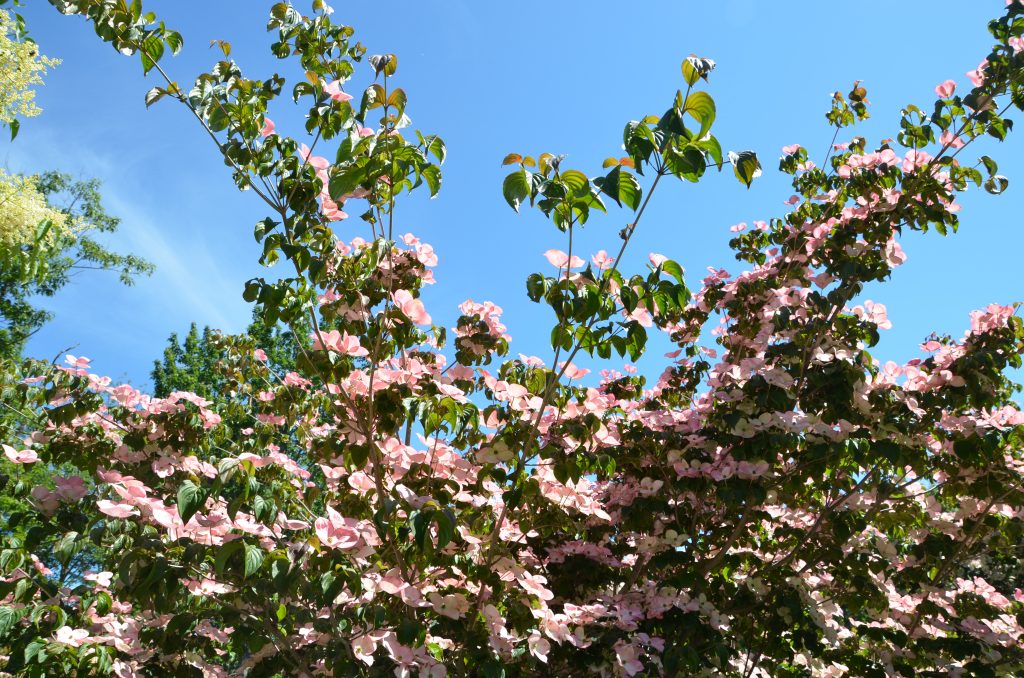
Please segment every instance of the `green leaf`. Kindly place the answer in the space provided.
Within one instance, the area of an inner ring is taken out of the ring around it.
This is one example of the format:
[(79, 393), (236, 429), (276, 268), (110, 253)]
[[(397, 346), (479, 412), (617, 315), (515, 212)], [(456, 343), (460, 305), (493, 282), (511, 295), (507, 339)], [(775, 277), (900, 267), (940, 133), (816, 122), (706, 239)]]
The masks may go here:
[(245, 544), (244, 559), (244, 568), (243, 577), (247, 578), (259, 570), (264, 560), (264, 551), (259, 547), (248, 543)]
[(704, 156), (694, 144), (688, 144), (680, 148), (674, 145), (668, 148), (665, 154), (666, 167), (676, 176), (696, 183), (706, 170), (706, 162)]
[(204, 491), (190, 480), (186, 480), (179, 488), (177, 494), (177, 509), (183, 523), (187, 523), (191, 518), (205, 502), (206, 497)]
[(219, 575), (224, 574), (228, 561), (234, 553), (242, 547), (243, 542), (239, 540), (232, 540), (221, 545), (216, 553), (214, 564), (215, 572)]
[(686, 100), (683, 109), (683, 114), (688, 113), (698, 121), (700, 125), (700, 132), (696, 135), (697, 140), (702, 139), (710, 129), (716, 117), (716, 107), (713, 99), (707, 92), (701, 91), (690, 93)]
[(530, 184), (531, 174), (524, 169), (521, 169), (508, 175), (503, 182), (503, 193), (504, 197), (508, 203), (518, 213), (520, 204), (530, 196)]
[(435, 197), (438, 193), (440, 189), (442, 180), (441, 172), (439, 167), (435, 165), (429, 165), (423, 169), (421, 173), (429, 188), (431, 198)]
[(180, 33), (172, 30), (167, 30), (164, 34), (164, 40), (166, 44), (170, 49), (173, 56), (176, 56), (181, 51), (183, 44), (183, 39)]
[(664, 272), (670, 275), (674, 278), (682, 285), (684, 281), (684, 272), (681, 266), (676, 262), (672, 260), (667, 260), (662, 263), (661, 267)]
[(761, 166), (755, 153), (751, 151), (742, 151), (738, 153), (729, 151), (729, 160), (733, 164), (736, 177), (749, 188), (753, 180), (761, 175)]
[[(97, 594), (96, 605), (96, 613), (101, 616), (108, 614), (112, 607), (112, 597), (106, 592), (102, 591)], [(2, 637), (2, 633), (0, 633), (0, 637)]]
[(9, 126), (11, 136), (10, 137), (12, 141), (16, 138), (19, 132), (20, 128), (20, 121), (15, 119), (10, 122), (8, 126)]
[(48, 640), (44, 638), (37, 638), (28, 644), (24, 651), (25, 663), (31, 663), (39, 657), (40, 662), (45, 658), (46, 654), (45, 650), (48, 644)]
[(428, 151), (434, 155), (437, 159), (439, 164), (444, 164), (446, 157), (446, 146), (443, 140), (437, 136), (433, 136), (427, 147)]
[(702, 149), (714, 162), (718, 169), (721, 170), (723, 165), (723, 154), (721, 146), (717, 139), (713, 136), (708, 136), (708, 138), (697, 142), (695, 145)]
[(144, 40), (141, 46), (141, 59), (145, 73), (147, 73), (159, 62), (163, 55), (165, 47), (164, 42), (156, 36), (151, 36)]
[(697, 57), (691, 54), (687, 59), (682, 62), (682, 73), (684, 78), (688, 85), (692, 87), (700, 79), (708, 80), (708, 76), (715, 67), (715, 62), (710, 59)]
[(582, 195), (588, 191), (589, 180), (585, 174), (577, 170), (568, 170), (559, 175), (571, 193), (578, 195)]
[(437, 549), (441, 551), (454, 537), (457, 520), (453, 512), (449, 508), (442, 511), (436, 512), (435, 514), (438, 531), (438, 536)]
[(160, 87), (154, 87), (148, 91), (145, 97), (145, 103), (147, 108), (161, 99), (167, 94), (166, 90)]
[(429, 510), (415, 512), (411, 519), (413, 536), (417, 546), (421, 551), (425, 550), (428, 543), (429, 528), (434, 511)]
[(20, 611), (4, 606), (6, 607), (0, 607), (0, 639), (4, 638), (20, 619), (22, 615), (21, 615)]
[(374, 55), (369, 58), (369, 62), (378, 77), (382, 73), (386, 76), (390, 76), (395, 74), (397, 67), (397, 57), (393, 54), (387, 54), (383, 55)]
[(399, 113), (404, 113), (407, 103), (407, 96), (403, 89), (397, 88), (389, 94), (387, 101), (388, 106), (396, 108)]
[(1005, 176), (999, 175), (994, 175), (985, 181), (985, 189), (989, 194), (998, 195), (1005, 191), (1010, 181)]
[(635, 211), (639, 206), (642, 190), (638, 181), (631, 173), (624, 171), (621, 166), (616, 165), (605, 177), (595, 179), (594, 183), (604, 193), (610, 196), (620, 206), (625, 205)]

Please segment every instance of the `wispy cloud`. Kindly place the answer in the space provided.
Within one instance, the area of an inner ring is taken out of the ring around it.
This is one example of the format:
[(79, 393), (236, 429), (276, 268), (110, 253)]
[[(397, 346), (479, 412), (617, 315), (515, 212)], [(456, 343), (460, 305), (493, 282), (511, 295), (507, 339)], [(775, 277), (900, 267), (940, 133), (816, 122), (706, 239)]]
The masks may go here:
[(37, 124), (6, 151), (4, 162), (11, 171), (28, 172), (58, 169), (82, 178), (99, 178), (102, 182), (101, 192), (106, 210), (122, 219), (118, 234), (107, 242), (115, 251), (136, 253), (156, 265), (156, 270), (150, 278), (139, 281), (141, 290), (159, 290), (159, 307), (173, 310), (172, 316), (229, 331), (242, 330), (248, 314), (238, 294), (239, 282), (224, 274), (232, 268), (218, 260), (204, 238), (197, 237), (186, 207), (179, 203), (168, 205), (168, 195), (138, 191), (145, 180), (144, 175), (136, 170), (147, 162), (143, 157), (122, 158), (114, 151), (102, 152), (61, 135), (45, 124)]
[(225, 300), (238, 285), (221, 274), (223, 267), (216, 261), (204, 243), (194, 240), (186, 246), (181, 242), (174, 242), (169, 238), (166, 226), (158, 225), (136, 201), (128, 201), (116, 191), (107, 190), (104, 197), (111, 212), (122, 218), (121, 232), (126, 242), (126, 249), (147, 259), (157, 266), (151, 283), (166, 289), (168, 300), (173, 299), (179, 307), (184, 306), (190, 310), (187, 315), (200, 323), (229, 331), (235, 329), (237, 322), (232, 320), (233, 314), (225, 313)]

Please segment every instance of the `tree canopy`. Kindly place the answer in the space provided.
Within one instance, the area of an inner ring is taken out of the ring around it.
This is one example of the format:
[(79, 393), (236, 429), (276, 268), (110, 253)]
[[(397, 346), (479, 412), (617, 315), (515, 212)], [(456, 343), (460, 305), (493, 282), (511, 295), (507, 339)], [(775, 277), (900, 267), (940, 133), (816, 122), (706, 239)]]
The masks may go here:
[[(1024, 670), (1024, 595), (1011, 577), (994, 582), (970, 571), (982, 559), (1013, 560), (1024, 537), (1024, 420), (1009, 371), (1022, 366), (1024, 327), (1015, 305), (991, 304), (972, 313), (961, 336), (930, 336), (911, 361), (881, 363), (870, 353), (890, 324), (885, 305), (862, 297), (867, 285), (883, 286), (907, 257), (900, 240), (909, 230), (951, 237), (960, 225), (958, 197), (971, 186), (998, 195), (1009, 185), (986, 148), (1011, 134), (1010, 110), (1024, 108), (1024, 5), (1013, 1), (989, 26), (995, 45), (964, 83), (942, 82), (927, 106), (906, 105), (889, 138), (871, 142), (854, 129), (869, 113), (862, 84), (834, 96), (826, 117), (837, 133), (819, 165), (802, 144), (784, 147), (778, 166), (795, 192), (786, 212), (737, 230), (731, 245), (743, 271), (711, 270), (693, 283), (677, 261), (653, 253), (641, 271), (622, 270), (623, 256), (657, 196), (724, 171), (748, 187), (765, 171), (757, 155), (715, 137), (714, 60), (687, 57), (665, 109), (625, 124), (622, 155), (579, 170), (558, 153), (509, 153), (502, 195), (511, 208), (552, 222), (550, 268), (530, 275), (526, 294), (552, 318), (550, 358), (514, 354), (496, 303), (468, 299), (454, 328), (438, 327), (420, 295), (438, 260), (432, 247), (404, 229), (406, 194), (439, 192), (446, 147), (440, 136), (413, 131), (395, 54), (371, 54), (320, 0), (308, 15), (284, 1), (270, 7), (271, 51), (289, 71), (261, 78), (245, 74), (222, 44), (224, 59), (184, 87), (164, 67), (183, 39), (135, 1), (50, 0), (62, 13), (86, 15), (99, 37), (161, 79), (145, 100), (176, 102), (208, 132), (237, 186), (264, 202), (268, 216), (253, 227), (265, 265), (280, 264), (286, 273), (251, 279), (244, 292), (265, 327), (290, 327), (288, 361), (268, 355), (273, 333), (175, 340), (154, 374), (155, 396), (94, 373), (88, 358), (69, 355), (60, 367), (31, 362), (3, 396), (26, 434), (3, 451), (14, 468), (48, 473), (38, 486), (15, 475), (4, 490), (32, 505), (11, 515), (0, 539), (0, 652), (16, 675), (475, 676), (592, 675), (865, 676), (1014, 675)], [(573, 361), (641, 356), (655, 331), (675, 344), (656, 379), (608, 368), (595, 375)], [(573, 235), (610, 212), (629, 221), (608, 251), (580, 252)], [(306, 113), (296, 138), (268, 118), (268, 106), (282, 96)], [(372, 237), (348, 237), (337, 224), (359, 217)], [(87, 549), (95, 569), (78, 572), (69, 567)]]

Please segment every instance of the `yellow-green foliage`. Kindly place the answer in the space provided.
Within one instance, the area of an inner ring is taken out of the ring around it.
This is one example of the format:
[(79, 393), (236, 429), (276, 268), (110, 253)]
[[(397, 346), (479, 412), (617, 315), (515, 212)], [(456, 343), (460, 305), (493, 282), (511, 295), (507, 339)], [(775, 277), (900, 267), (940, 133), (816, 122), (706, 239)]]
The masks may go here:
[(34, 42), (16, 40), (12, 38), (15, 28), (15, 21), (9, 12), (0, 9), (0, 122), (10, 124), (18, 118), (37, 116), (41, 111), (34, 101), (35, 93), (32, 87), (42, 83), (42, 76), (47, 68), (58, 64), (59, 60), (43, 56)]
[[(36, 185), (34, 177), (7, 173), (0, 169), (0, 250), (35, 244), (41, 246), (49, 245), (60, 239), (72, 236), (81, 229), (80, 225), (72, 220), (64, 213), (50, 206)], [(49, 222), (49, 228), (44, 227), (45, 222)]]

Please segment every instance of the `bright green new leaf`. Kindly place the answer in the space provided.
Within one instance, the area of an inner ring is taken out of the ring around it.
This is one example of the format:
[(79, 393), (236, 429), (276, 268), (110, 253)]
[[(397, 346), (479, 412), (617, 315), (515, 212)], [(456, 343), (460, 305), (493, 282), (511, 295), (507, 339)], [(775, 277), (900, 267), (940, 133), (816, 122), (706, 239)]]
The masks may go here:
[(503, 182), (503, 194), (505, 199), (512, 208), (518, 212), (520, 204), (530, 196), (530, 173), (523, 169), (521, 169), (508, 175)]
[(703, 138), (710, 129), (716, 117), (716, 107), (713, 99), (707, 92), (701, 91), (690, 93), (686, 100), (683, 109), (684, 114), (688, 113), (697, 120), (700, 125), (700, 130), (696, 137), (698, 140)]

